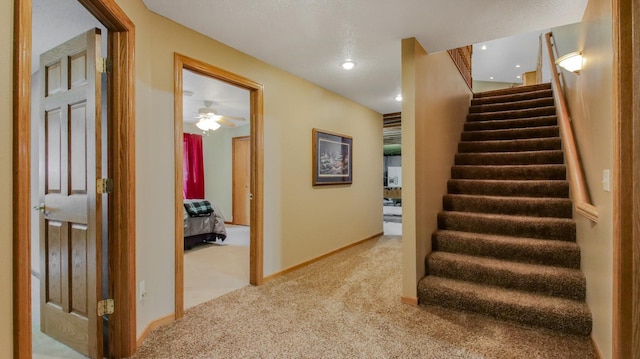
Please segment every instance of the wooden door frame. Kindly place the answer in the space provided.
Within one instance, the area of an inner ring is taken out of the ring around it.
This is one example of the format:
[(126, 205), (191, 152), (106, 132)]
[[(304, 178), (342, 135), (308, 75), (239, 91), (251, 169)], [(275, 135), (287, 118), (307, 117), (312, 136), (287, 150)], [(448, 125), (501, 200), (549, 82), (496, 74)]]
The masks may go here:
[(250, 99), (251, 173), (250, 190), (253, 195), (250, 206), (250, 283), (254, 285), (261, 285), (263, 281), (263, 117), (263, 85), (254, 81), (198, 60), (174, 52), (174, 119), (175, 193), (175, 309), (174, 316), (176, 320), (184, 316), (184, 245), (183, 192), (182, 188), (183, 176), (183, 69), (187, 69), (195, 72), (245, 89), (250, 91)]
[(636, 0), (613, 0), (614, 100), (614, 169), (613, 240), (614, 265), (613, 288), (613, 358), (640, 358), (640, 127), (640, 30), (636, 24), (640, 19), (640, 6)]
[(235, 204), (235, 191), (237, 190), (236, 185), (236, 180), (235, 173), (234, 169), (236, 156), (235, 145), (236, 141), (250, 140), (251, 136), (238, 136), (232, 138), (232, 213), (233, 219), (232, 223), (236, 224), (236, 216), (233, 214), (236, 207)]
[[(108, 145), (109, 177), (114, 180), (114, 190), (109, 199), (109, 290), (117, 304), (117, 311), (109, 320), (110, 353), (114, 358), (130, 357), (136, 350), (135, 261), (135, 155), (134, 58), (134, 24), (113, 0), (77, 0), (108, 29), (108, 54), (113, 61), (113, 71), (109, 74), (108, 99)], [(13, 99), (13, 325), (13, 358), (32, 358), (31, 318), (31, 280), (30, 233), (31, 199), (30, 179), (31, 153), (31, 118), (32, 0), (14, 0)]]

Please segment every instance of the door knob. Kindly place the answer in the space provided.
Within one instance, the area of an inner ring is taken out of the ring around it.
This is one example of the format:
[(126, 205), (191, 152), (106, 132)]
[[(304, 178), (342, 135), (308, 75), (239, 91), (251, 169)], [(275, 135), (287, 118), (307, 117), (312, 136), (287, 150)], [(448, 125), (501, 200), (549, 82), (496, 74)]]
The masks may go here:
[(40, 203), (39, 205), (33, 207), (33, 209), (38, 211), (45, 215), (43, 216), (47, 216), (51, 213), (50, 212), (46, 210), (46, 206), (44, 203)]

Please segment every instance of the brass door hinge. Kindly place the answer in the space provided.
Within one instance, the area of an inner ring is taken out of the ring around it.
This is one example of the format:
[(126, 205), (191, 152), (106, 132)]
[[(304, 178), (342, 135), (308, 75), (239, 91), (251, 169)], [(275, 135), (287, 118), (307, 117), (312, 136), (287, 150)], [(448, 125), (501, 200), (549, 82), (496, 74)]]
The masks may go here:
[(100, 300), (97, 304), (97, 308), (98, 316), (100, 316), (109, 315), (114, 313), (115, 306), (114, 301), (113, 299), (102, 299), (104, 300)]
[(101, 73), (108, 73), (112, 72), (112, 64), (111, 59), (98, 57), (96, 60), (96, 70)]
[(109, 178), (101, 178), (103, 179), (98, 179), (96, 185), (97, 194), (108, 194), (113, 192), (113, 180)]

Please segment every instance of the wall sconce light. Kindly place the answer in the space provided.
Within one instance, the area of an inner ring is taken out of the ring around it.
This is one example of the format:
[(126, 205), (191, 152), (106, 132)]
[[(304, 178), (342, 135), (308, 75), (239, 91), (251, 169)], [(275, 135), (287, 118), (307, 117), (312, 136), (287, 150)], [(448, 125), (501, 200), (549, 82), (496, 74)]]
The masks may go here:
[(572, 52), (561, 57), (556, 60), (556, 64), (568, 71), (576, 73), (579, 73), (582, 67), (582, 52)]

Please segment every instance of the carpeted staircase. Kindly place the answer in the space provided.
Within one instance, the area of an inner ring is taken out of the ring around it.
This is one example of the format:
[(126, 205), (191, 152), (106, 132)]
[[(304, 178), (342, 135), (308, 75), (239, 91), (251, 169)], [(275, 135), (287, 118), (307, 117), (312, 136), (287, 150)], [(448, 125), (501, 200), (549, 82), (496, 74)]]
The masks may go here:
[(418, 283), (418, 294), (421, 305), (434, 305), (480, 313), (506, 320), (572, 334), (589, 335), (592, 327), (591, 314), (585, 302), (585, 279), (580, 270), (580, 250), (576, 243), (576, 232), (558, 128), (552, 91), (549, 83), (474, 94), (448, 185), (448, 194), (443, 197), (443, 211), (438, 214), (438, 230), (432, 235), (433, 251), (426, 259), (427, 276)]

